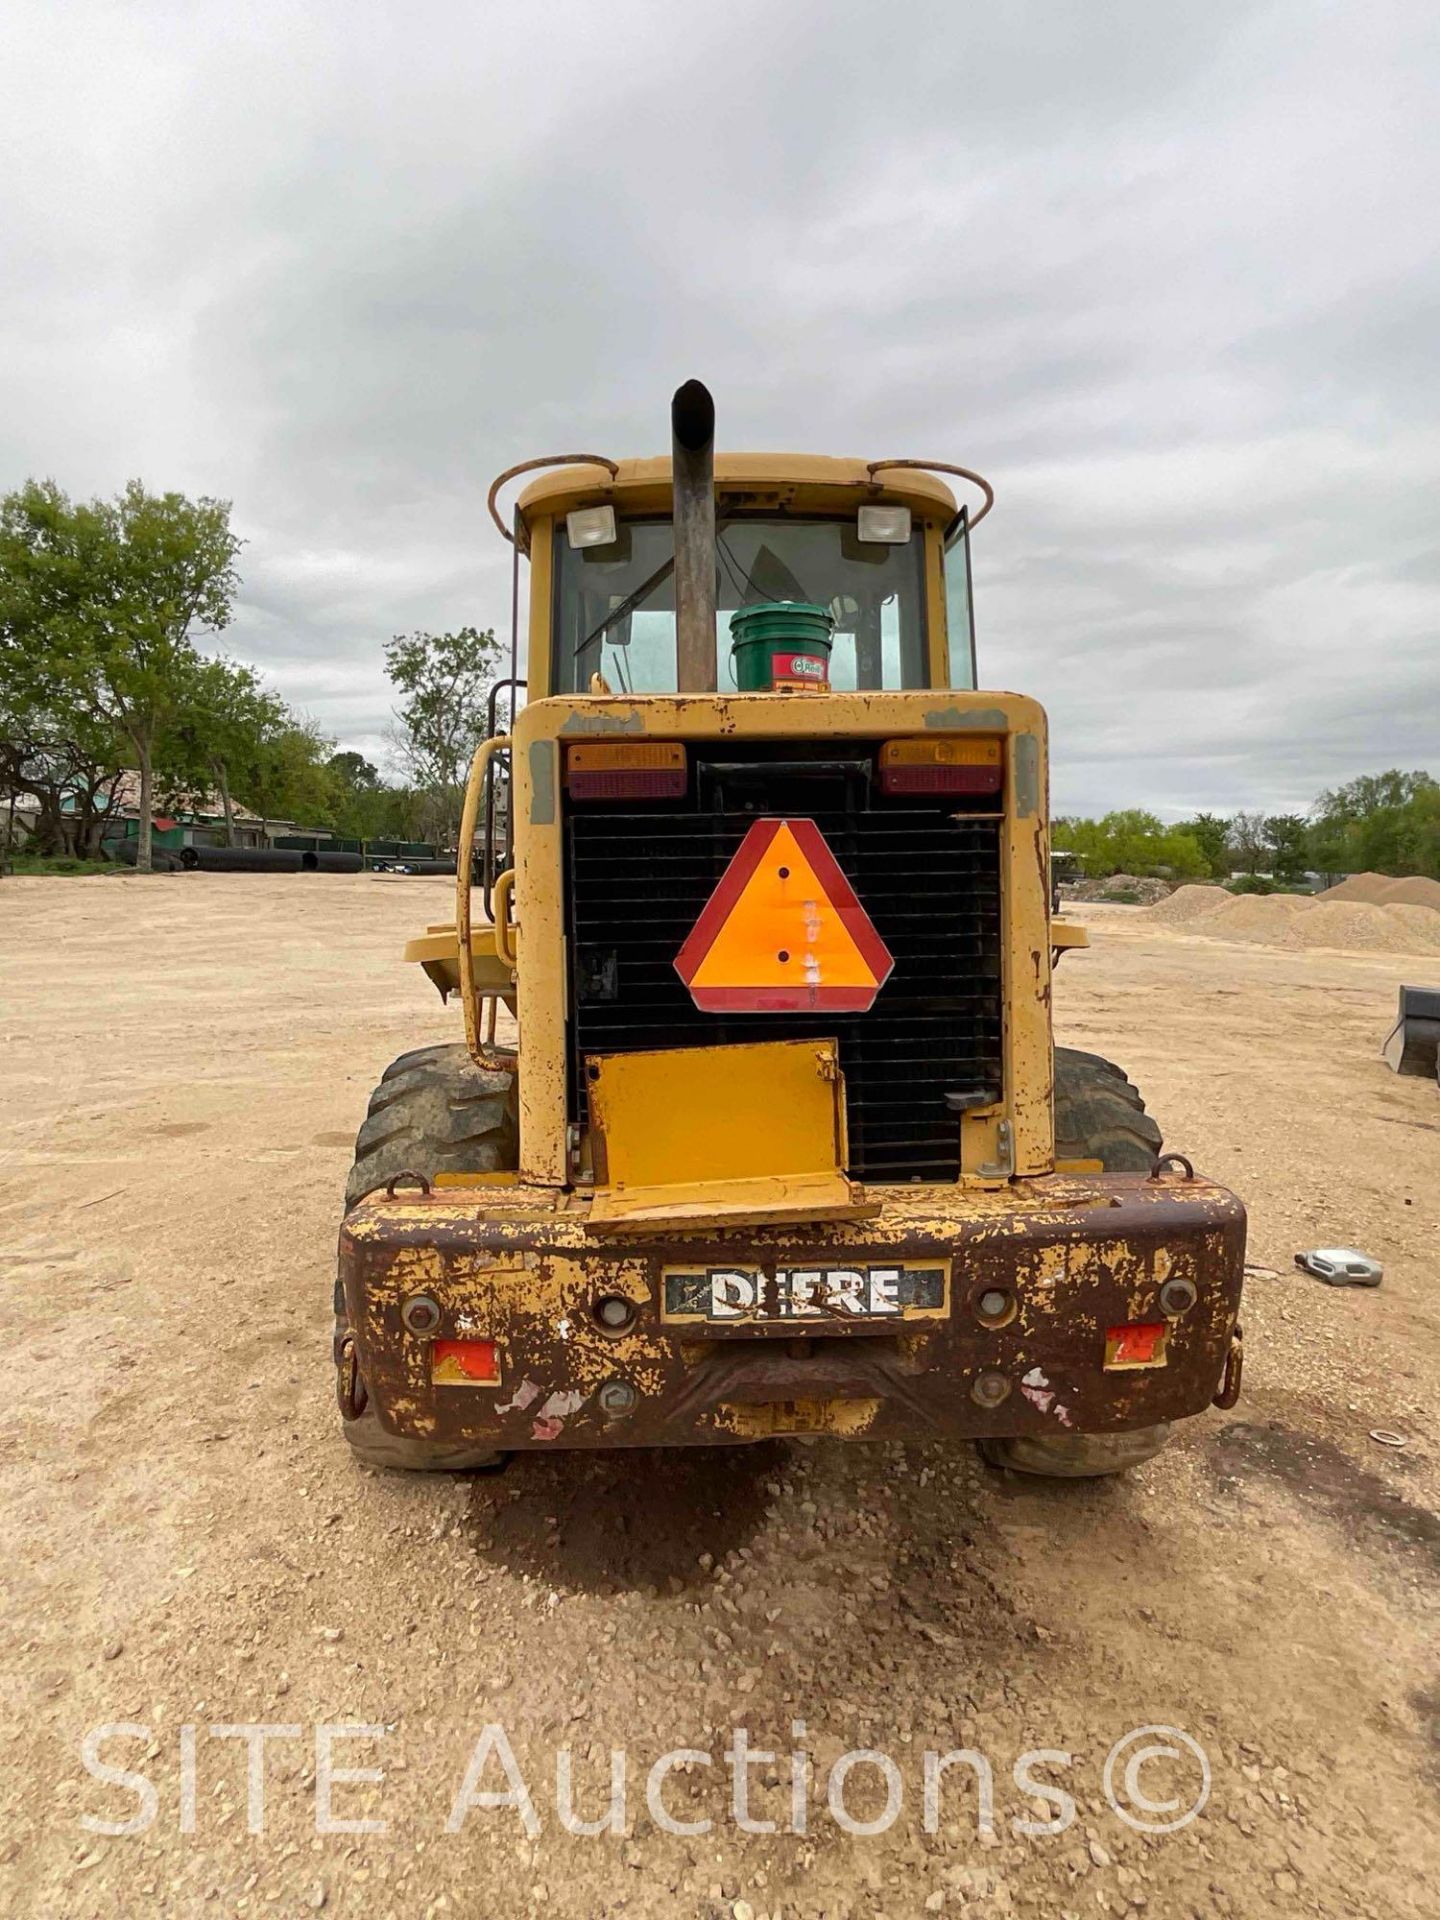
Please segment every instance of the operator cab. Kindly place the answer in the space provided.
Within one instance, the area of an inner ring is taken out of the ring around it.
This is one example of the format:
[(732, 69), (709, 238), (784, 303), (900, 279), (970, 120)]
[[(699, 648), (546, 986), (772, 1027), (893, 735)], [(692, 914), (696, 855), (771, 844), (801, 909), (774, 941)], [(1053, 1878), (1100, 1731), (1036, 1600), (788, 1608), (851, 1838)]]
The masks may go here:
[[(928, 475), (874, 476), (859, 462), (811, 458), (721, 455), (715, 462), (716, 688), (721, 695), (742, 690), (731, 656), (731, 617), (741, 610), (791, 602), (823, 610), (833, 624), (827, 684), (836, 692), (976, 687), (968, 539), (971, 520), (944, 485)], [(606, 482), (586, 484), (574, 473), (532, 484), (520, 502), (521, 539), (533, 561), (529, 693), (649, 695), (679, 691), (673, 523), (670, 514), (668, 462), (626, 462)]]
[[(925, 585), (925, 534), (906, 507), (861, 510), (848, 520), (720, 513), (716, 526), (717, 688), (723, 693), (738, 689), (731, 648), (730, 618), (742, 606), (795, 601), (828, 608), (834, 622), (828, 684), (837, 691), (921, 689), (929, 685)], [(668, 519), (619, 520), (610, 507), (577, 511), (555, 525), (555, 691), (584, 692), (597, 672), (615, 694), (668, 693), (677, 689), (673, 527)], [(975, 685), (967, 542), (963, 522), (946, 555), (952, 687)]]

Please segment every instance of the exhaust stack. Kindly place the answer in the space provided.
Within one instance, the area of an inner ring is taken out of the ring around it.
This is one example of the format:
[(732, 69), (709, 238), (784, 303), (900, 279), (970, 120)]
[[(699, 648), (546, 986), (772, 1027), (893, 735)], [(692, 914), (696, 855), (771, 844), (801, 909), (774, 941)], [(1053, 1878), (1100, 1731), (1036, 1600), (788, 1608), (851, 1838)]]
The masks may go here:
[(707, 388), (699, 380), (690, 380), (677, 389), (672, 399), (672, 459), (678, 690), (683, 693), (714, 693), (717, 689), (715, 500), (714, 495), (714, 401)]

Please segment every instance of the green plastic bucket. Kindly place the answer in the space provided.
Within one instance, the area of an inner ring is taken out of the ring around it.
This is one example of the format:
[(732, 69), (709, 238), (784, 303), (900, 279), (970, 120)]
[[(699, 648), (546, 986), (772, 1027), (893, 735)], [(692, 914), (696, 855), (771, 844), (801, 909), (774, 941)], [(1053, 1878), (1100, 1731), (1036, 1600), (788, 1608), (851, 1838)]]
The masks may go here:
[(742, 607), (731, 617), (731, 659), (736, 688), (742, 692), (826, 690), (835, 619), (827, 608), (815, 604), (798, 602), (765, 602)]

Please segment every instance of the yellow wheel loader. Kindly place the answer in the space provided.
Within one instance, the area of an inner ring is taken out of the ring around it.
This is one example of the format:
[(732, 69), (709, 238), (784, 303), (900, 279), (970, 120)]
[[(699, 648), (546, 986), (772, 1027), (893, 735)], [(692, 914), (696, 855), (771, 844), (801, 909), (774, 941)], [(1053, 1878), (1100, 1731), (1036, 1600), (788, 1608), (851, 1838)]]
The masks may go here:
[[(1110, 1472), (1155, 1453), (1173, 1423), (1238, 1393), (1245, 1212), (1235, 1197), (1172, 1154), (1119, 1068), (1051, 1042), (1051, 970), (1085, 932), (1051, 912), (1046, 716), (1031, 697), (976, 690), (969, 540), (994, 498), (978, 474), (940, 462), (714, 454), (711, 396), (694, 381), (674, 395), (670, 459), (534, 459), (495, 482), (489, 509), (514, 550), (516, 614), (507, 721), (476, 752), (465, 802), (454, 923), (431, 928), (407, 953), (463, 1011), (464, 1041), (405, 1054), (382, 1076), (359, 1134), (340, 1241), (334, 1354), (345, 1434), (362, 1461), (407, 1468), (476, 1468), (516, 1449), (736, 1444), (779, 1436), (973, 1438), (994, 1462), (1047, 1474)], [(496, 506), (502, 485), (534, 471), (508, 522)], [(521, 666), (520, 566), (529, 565), (528, 642)], [(973, 519), (942, 475), (979, 493)]]

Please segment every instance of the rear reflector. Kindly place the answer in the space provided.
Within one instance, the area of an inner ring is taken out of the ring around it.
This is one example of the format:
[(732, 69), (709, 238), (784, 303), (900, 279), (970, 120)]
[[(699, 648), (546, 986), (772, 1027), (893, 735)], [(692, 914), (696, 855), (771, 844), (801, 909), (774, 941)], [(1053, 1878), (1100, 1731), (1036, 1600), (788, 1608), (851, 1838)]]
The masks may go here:
[(436, 1340), (432, 1348), (432, 1381), (437, 1385), (479, 1386), (499, 1384), (500, 1374), (497, 1342), (491, 1340)]
[(1003, 747), (999, 737), (958, 737), (885, 741), (880, 750), (879, 769), (881, 791), (888, 794), (998, 794), (1003, 779)]
[(627, 742), (574, 745), (566, 747), (565, 778), (568, 794), (575, 800), (684, 797), (687, 786), (686, 752), (682, 744), (662, 742)]
[(1166, 1365), (1166, 1350), (1169, 1325), (1166, 1321), (1153, 1323), (1136, 1323), (1108, 1329), (1106, 1334), (1105, 1365), (1106, 1370), (1159, 1367)]

